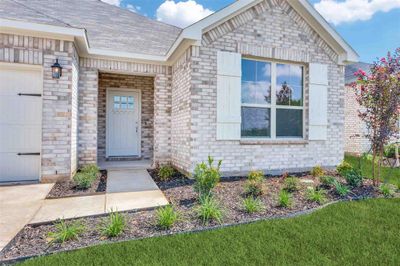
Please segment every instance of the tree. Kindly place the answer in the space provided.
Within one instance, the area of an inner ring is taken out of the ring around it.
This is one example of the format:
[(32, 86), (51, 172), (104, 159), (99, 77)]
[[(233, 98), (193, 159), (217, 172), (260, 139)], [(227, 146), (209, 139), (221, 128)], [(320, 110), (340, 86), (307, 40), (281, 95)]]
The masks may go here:
[[(372, 169), (374, 182), (376, 186), (380, 176), (384, 146), (389, 142), (391, 138), (398, 134), (398, 124), (400, 105), (400, 47), (392, 54), (388, 53), (386, 58), (382, 58), (378, 61), (374, 62), (370, 69), (370, 75), (361, 70), (353, 74), (359, 79), (352, 86), (356, 93), (356, 98), (361, 107), (359, 111), (360, 118), (365, 122), (369, 132), (367, 136), (372, 145), (373, 159)], [(378, 165), (376, 175), (376, 160)]]

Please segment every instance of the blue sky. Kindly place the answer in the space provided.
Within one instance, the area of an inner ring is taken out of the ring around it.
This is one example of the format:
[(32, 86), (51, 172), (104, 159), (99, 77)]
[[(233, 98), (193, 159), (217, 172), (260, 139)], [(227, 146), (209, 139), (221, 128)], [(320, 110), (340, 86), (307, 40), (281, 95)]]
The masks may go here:
[[(360, 54), (360, 61), (371, 62), (378, 57), (386, 56), (387, 51), (394, 51), (395, 48), (400, 47), (400, 0), (310, 0), (311, 3), (316, 5), (317, 10), (325, 17), (353, 48)], [(233, 2), (235, 0), (192, 0), (190, 4), (185, 0), (166, 1), (164, 0), (102, 0), (102, 1), (128, 8), (134, 11), (152, 18), (157, 19), (183, 27)]]

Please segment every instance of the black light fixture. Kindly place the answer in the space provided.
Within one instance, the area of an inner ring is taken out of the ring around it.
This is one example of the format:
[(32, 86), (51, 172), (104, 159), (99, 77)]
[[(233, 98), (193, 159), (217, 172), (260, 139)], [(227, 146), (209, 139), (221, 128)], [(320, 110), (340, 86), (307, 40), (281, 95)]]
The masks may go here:
[(60, 64), (58, 63), (58, 59), (56, 59), (56, 62), (51, 66), (52, 70), (52, 77), (56, 79), (59, 79), (62, 75), (62, 68)]

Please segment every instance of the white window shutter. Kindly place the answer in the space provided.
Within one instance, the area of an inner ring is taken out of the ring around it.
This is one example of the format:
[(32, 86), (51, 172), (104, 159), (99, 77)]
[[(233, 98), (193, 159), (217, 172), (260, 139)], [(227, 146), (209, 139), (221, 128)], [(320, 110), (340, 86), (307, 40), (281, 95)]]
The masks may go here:
[(327, 140), (327, 128), (328, 122), (327, 118), (328, 106), (328, 66), (322, 64), (310, 63), (309, 74), (310, 85), (309, 90), (309, 140)]
[(217, 56), (217, 140), (240, 140), (241, 122), (241, 54), (235, 53), (218, 51)]

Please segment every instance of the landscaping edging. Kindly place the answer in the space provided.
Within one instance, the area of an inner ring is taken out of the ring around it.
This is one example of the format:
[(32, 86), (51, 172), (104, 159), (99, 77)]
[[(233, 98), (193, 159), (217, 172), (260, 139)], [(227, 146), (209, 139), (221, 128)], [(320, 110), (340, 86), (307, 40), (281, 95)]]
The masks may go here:
[(343, 202), (347, 202), (383, 198), (381, 197), (350, 197), (352, 198), (341, 199), (329, 202), (311, 209), (303, 210), (291, 213), (284, 215), (267, 217), (257, 218), (251, 220), (234, 223), (214, 225), (209, 227), (195, 229), (186, 231), (168, 232), (163, 232), (157, 235), (127, 239), (113, 241), (111, 240), (106, 240), (93, 245), (80, 247), (71, 249), (59, 250), (44, 253), (30, 256), (25, 256), (11, 259), (7, 260), (0, 260), (1, 265), (6, 265), (24, 261), (30, 259), (43, 256), (47, 256), (57, 254), (63, 252), (70, 252), (86, 248), (93, 247), (106, 244), (123, 243), (123, 242), (139, 240), (158, 237), (163, 237), (175, 235), (197, 233), (216, 230), (241, 225), (252, 224), (257, 222), (273, 220), (294, 218), (299, 216), (308, 215), (325, 208), (331, 205)]

